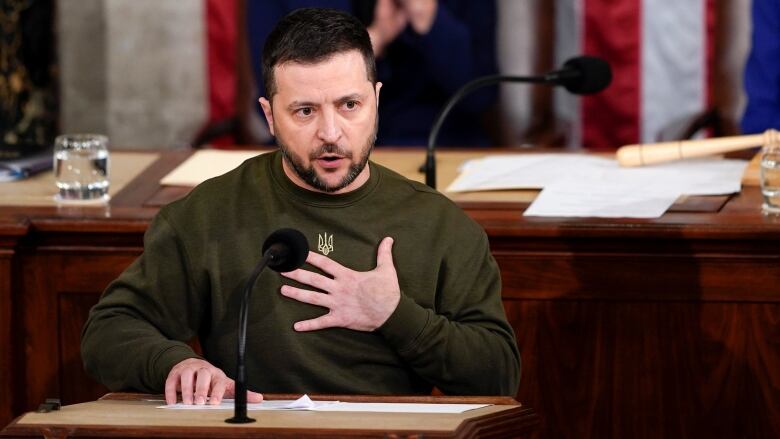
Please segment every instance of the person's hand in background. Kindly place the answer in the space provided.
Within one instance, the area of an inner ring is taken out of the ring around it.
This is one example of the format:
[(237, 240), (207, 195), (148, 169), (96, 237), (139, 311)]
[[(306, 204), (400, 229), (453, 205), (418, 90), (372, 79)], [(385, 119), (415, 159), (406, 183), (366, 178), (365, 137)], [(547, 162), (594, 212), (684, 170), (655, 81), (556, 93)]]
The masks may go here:
[(400, 0), (399, 3), (405, 12), (408, 20), (414, 31), (420, 35), (424, 35), (428, 33), (434, 22), (436, 16), (438, 5), (437, 0)]
[(408, 23), (407, 15), (398, 0), (377, 0), (371, 25), (367, 28), (372, 44), (375, 57), (381, 57), (386, 47), (404, 30)]

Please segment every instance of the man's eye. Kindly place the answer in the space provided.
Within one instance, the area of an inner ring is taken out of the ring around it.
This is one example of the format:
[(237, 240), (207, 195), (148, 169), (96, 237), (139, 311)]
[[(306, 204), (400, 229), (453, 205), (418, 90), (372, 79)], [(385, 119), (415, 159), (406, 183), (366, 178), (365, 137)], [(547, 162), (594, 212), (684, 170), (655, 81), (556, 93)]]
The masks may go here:
[(346, 103), (345, 101), (345, 106), (348, 110), (352, 110), (358, 107), (358, 102), (356, 101), (347, 101)]
[(308, 116), (312, 114), (312, 109), (308, 107), (304, 107), (297, 110), (297, 113), (302, 116)]

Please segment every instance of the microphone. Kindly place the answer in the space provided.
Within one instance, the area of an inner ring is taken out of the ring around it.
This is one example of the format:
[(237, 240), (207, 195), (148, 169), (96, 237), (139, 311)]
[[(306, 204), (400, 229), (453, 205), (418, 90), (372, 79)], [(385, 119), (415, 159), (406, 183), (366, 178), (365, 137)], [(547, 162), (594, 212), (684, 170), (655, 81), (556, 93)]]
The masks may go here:
[(612, 78), (611, 69), (608, 63), (601, 58), (590, 56), (580, 56), (567, 60), (561, 69), (549, 72), (540, 76), (519, 76), (491, 75), (475, 79), (467, 83), (457, 90), (447, 102), (435, 120), (429, 136), (424, 167), (426, 175), (426, 184), (432, 188), (436, 189), (436, 176), (434, 150), (438, 133), (446, 117), (456, 103), (466, 95), (482, 87), (502, 82), (517, 82), (549, 84), (555, 86), (562, 86), (571, 93), (578, 94), (590, 94), (600, 92), (610, 84)]
[(278, 272), (288, 272), (301, 267), (305, 262), (309, 249), (308, 241), (300, 231), (289, 228), (283, 228), (274, 232), (267, 238), (262, 247), (263, 255), (251, 274), (245, 285), (243, 297), (240, 310), (238, 326), (237, 368), (235, 380), (235, 392), (234, 417), (224, 420), (228, 423), (250, 423), (256, 420), (247, 416), (247, 390), (245, 364), (245, 354), (249, 296), (256, 280), (262, 270), (267, 266)]

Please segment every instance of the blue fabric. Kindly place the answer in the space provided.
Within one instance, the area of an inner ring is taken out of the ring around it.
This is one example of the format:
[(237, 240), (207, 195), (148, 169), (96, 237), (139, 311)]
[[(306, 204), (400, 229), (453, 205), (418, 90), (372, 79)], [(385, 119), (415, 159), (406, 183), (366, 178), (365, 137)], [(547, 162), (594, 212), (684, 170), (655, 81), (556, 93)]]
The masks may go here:
[(752, 18), (753, 22), (752, 47), (746, 67), (744, 76), (745, 86), (748, 102), (741, 124), (743, 133), (759, 133), (769, 128), (780, 129), (780, 3), (776, 0), (753, 0)]
[[(463, 84), (478, 77), (497, 73), (495, 49), (495, 32), (496, 14), (494, 1), (440, 0), (437, 15), (429, 33), (425, 35), (416, 34), (409, 25), (396, 40), (386, 48), (384, 56), (377, 60), (378, 80), (384, 84), (380, 95), (378, 145), (425, 145), (434, 119), (451, 95)], [(351, 0), (282, 0), (270, 1), (250, 0), (247, 5), (248, 35), (255, 81), (261, 97), (265, 94), (262, 78), (262, 48), (268, 34), (278, 20), (292, 10), (302, 7), (326, 7), (351, 11)], [(489, 87), (477, 91), (466, 97), (453, 109), (439, 134), (438, 145), (466, 146), (488, 145), (490, 141), (483, 127), (482, 115), (497, 101), (497, 87)]]

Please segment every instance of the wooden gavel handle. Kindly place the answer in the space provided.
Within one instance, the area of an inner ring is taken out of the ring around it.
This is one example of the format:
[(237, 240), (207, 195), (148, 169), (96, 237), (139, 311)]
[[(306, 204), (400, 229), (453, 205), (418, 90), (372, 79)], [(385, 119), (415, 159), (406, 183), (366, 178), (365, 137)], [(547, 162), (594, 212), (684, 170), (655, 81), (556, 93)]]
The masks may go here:
[(764, 145), (780, 143), (780, 132), (770, 129), (761, 134), (725, 137), (708, 139), (665, 142), (650, 144), (639, 144), (622, 146), (616, 152), (617, 161), (621, 166), (630, 167), (641, 166), (682, 159), (714, 155), (756, 147)]

